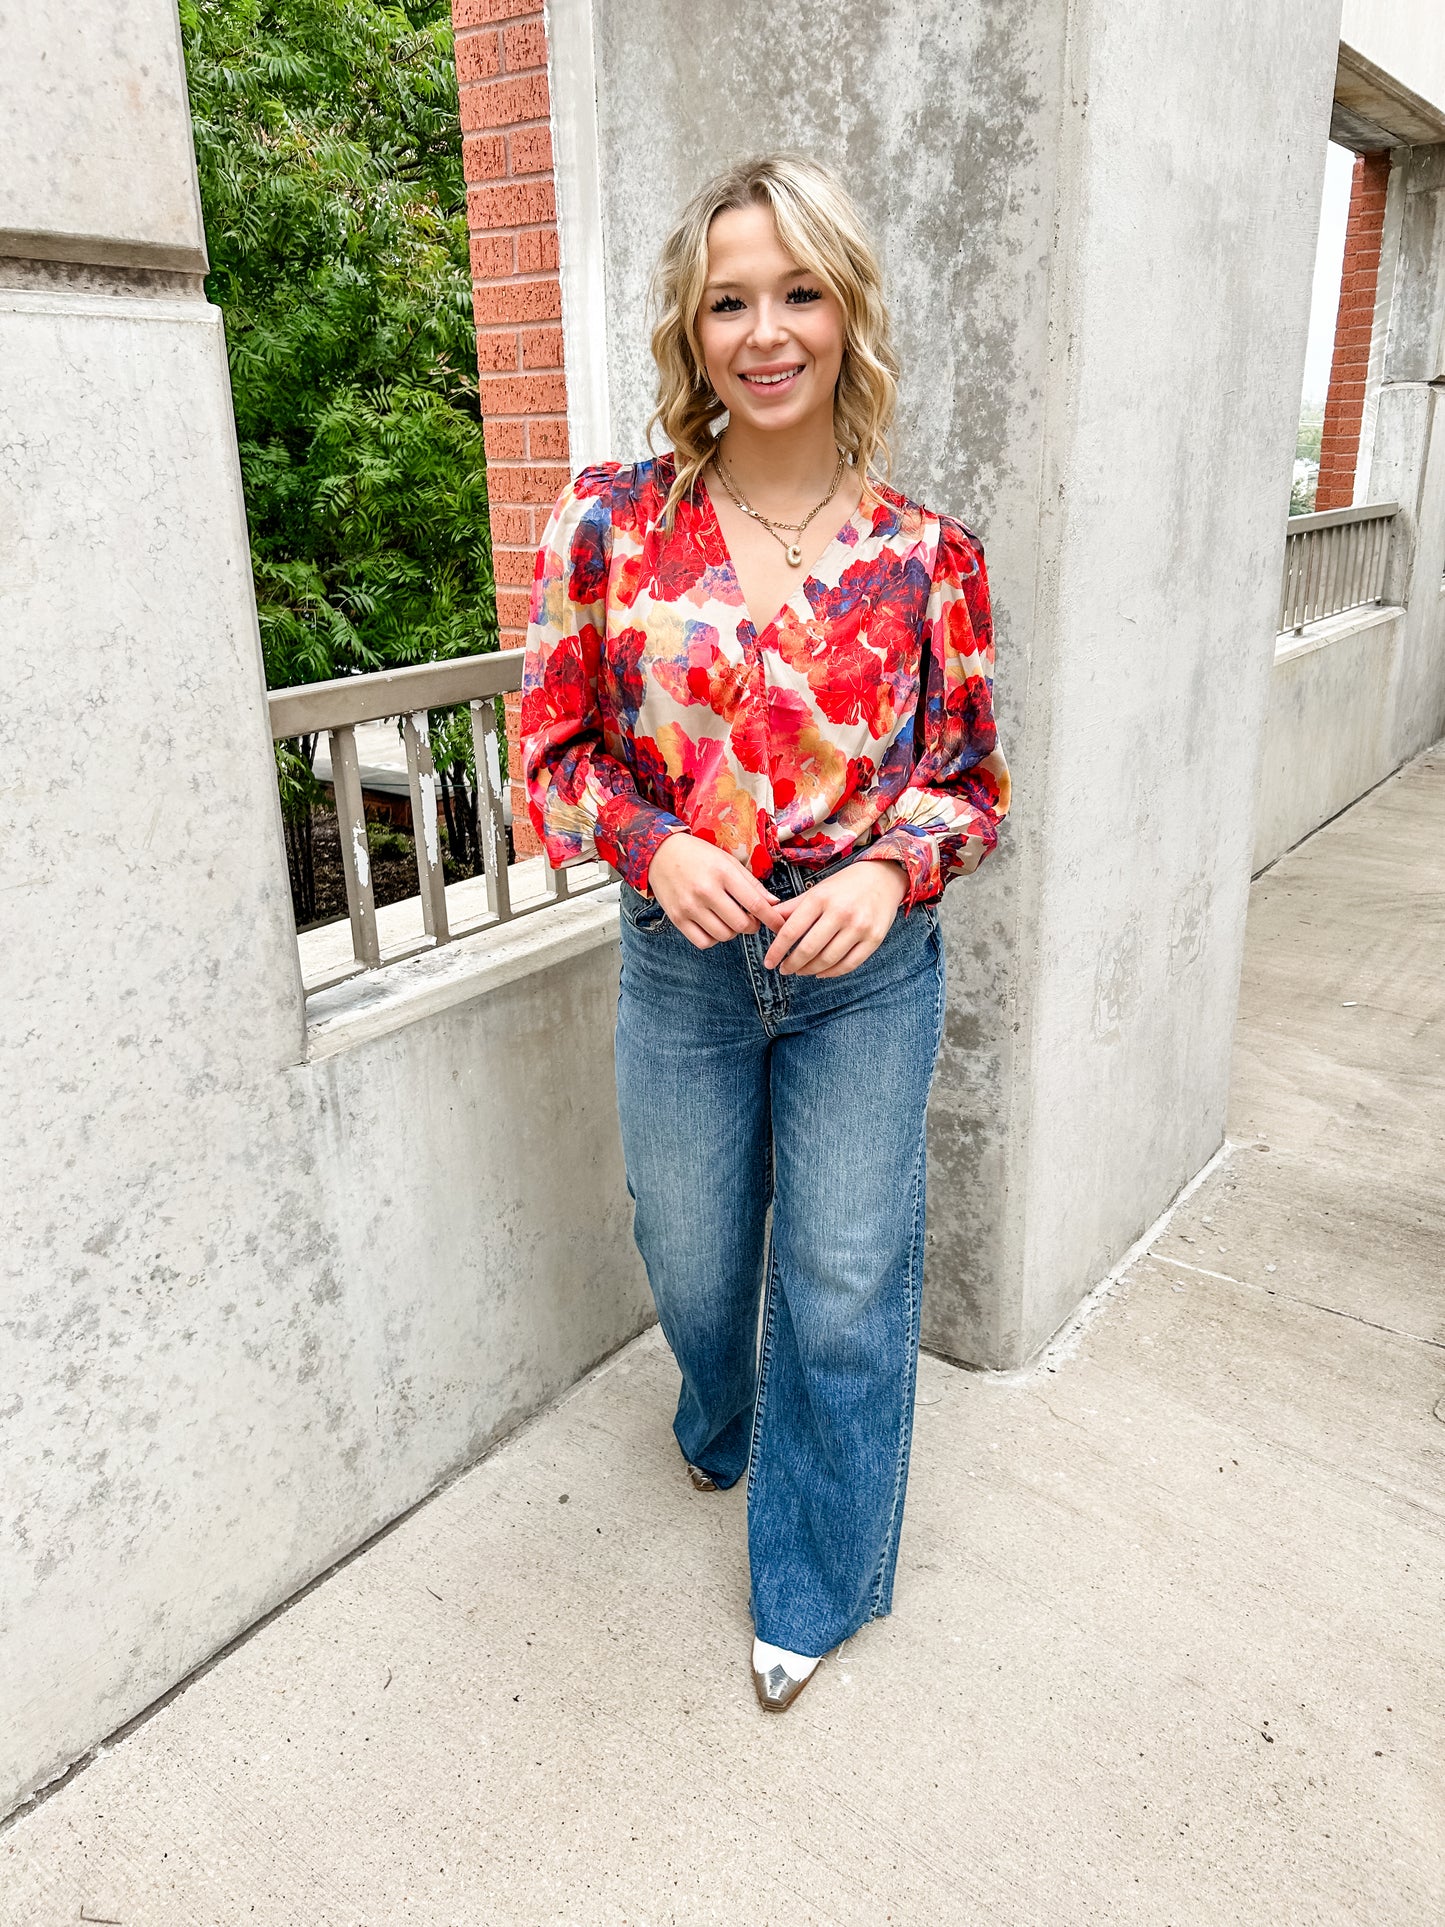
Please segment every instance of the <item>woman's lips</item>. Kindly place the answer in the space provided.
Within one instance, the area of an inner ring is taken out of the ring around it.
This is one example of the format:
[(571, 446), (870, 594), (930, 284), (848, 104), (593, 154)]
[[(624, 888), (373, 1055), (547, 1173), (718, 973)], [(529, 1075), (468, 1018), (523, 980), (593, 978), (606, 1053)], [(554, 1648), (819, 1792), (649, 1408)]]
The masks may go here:
[(753, 392), (764, 395), (782, 394), (789, 391), (803, 371), (802, 365), (796, 364), (785, 369), (766, 371), (747, 371), (738, 373), (738, 379), (747, 385)]

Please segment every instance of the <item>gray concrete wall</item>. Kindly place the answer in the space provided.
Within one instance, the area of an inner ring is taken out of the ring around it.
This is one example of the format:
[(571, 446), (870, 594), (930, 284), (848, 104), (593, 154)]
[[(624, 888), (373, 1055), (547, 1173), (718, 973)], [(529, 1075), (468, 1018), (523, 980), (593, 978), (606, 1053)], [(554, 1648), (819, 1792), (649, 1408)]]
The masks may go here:
[(1037, 946), (1020, 960), (1036, 982), (1025, 1162), (1029, 1217), (1020, 1258), (1025, 1346), (1046, 1337), (1222, 1141), (1253, 832), (1253, 800), (1270, 673), (1334, 61), (1338, 7), (1328, 3), (1281, 9), (1216, 5), (1130, 13), (1100, 7), (1074, 15), (1070, 169), (1064, 182), (1051, 371), (1055, 408), (1046, 436), (1038, 531), (1049, 562), (1048, 600), (1036, 609), (1041, 717), (1049, 750), (1039, 812)]
[(1445, 427), (1439, 383), (1445, 382), (1445, 148), (1445, 144), (1396, 151), (1396, 175), (1402, 183), (1401, 210), (1383, 360), (1373, 413), (1373, 434), (1368, 450), (1361, 449), (1369, 500), (1398, 500), (1402, 506), (1392, 542), (1388, 598), (1407, 605), (1399, 657), (1390, 692), (1389, 742), (1393, 768), (1437, 740), (1445, 729), (1445, 613), (1439, 592), (1445, 567)]
[(79, 83), (67, 88), (6, 58), (0, 96), (36, 153), (86, 149), (91, 110), (106, 141), (123, 108), (125, 150), (157, 164), (156, 198), (75, 173), (62, 201), (37, 203), (68, 251), (97, 234), (99, 265), (0, 255), (0, 740), (7, 800), (0, 860), (7, 980), (0, 1011), (0, 1104), (7, 1122), (0, 1258), (0, 1812), (4, 1812), (641, 1327), (650, 1314), (634, 1254), (610, 1089), (617, 953), (600, 916), (597, 946), (528, 978), (309, 1064), (267, 721), (220, 317), (191, 275), (154, 266), (157, 233), (200, 262), (200, 229), (177, 227), (191, 165), (172, 7), (156, 0), (98, 34)]
[(1340, 26), (1341, 40), (1438, 112), (1445, 113), (1445, 41), (1438, 0), (1344, 0)]
[(1391, 727), (1393, 690), (1398, 676), (1405, 619), (1401, 611), (1370, 611), (1319, 625), (1319, 633), (1283, 644), (1273, 666), (1256, 812), (1253, 870), (1259, 872), (1397, 768)]
[(594, 12), (615, 452), (636, 451), (651, 389), (642, 311), (644, 282), (670, 210), (716, 164), (767, 145), (801, 146), (840, 167), (881, 239), (906, 369), (897, 480), (981, 529), (987, 543), (998, 625), (997, 709), (1016, 777), (1017, 808), (997, 857), (944, 900), (952, 980), (947, 1038), (931, 1123), (929, 1339), (949, 1354), (1009, 1366), (1034, 1351), (1220, 1143), (1263, 723), (1339, 13), (1337, 0), (1287, 10), (1211, 6), (1130, 13), (1047, 0), (959, 8), (941, 0), (662, 12), (642, 0), (598, 0)]
[(1257, 817), (1254, 864), (1259, 869), (1445, 733), (1445, 444), (1437, 383), (1445, 374), (1445, 145), (1396, 149), (1382, 253), (1371, 371), (1356, 490), (1358, 502), (1398, 500), (1385, 593), (1397, 610), (1381, 623), (1375, 610), (1318, 624), (1299, 642), (1283, 640), (1274, 666)]
[[(645, 290), (659, 243), (676, 208), (706, 174), (743, 153), (788, 144), (838, 165), (868, 216), (884, 259), (904, 373), (895, 480), (984, 532), (994, 581), (1000, 672), (995, 698), (1019, 793), (1038, 796), (1043, 745), (1024, 725), (1041, 551), (1037, 535), (1066, 9), (1025, 0), (963, 9), (940, 0), (892, 0), (880, 6), (805, 4), (782, 13), (749, 3), (711, 9), (659, 9), (640, 0), (599, 0), (593, 14), (614, 454), (640, 454), (654, 386), (645, 315)], [(952, 986), (931, 1134), (931, 1335), (950, 1350), (995, 1360), (1018, 1353), (1018, 1311), (995, 1291), (1016, 1241), (1002, 1201), (1017, 1202), (1016, 958), (1028, 948), (1027, 851), (1035, 818), (1025, 806), (989, 865), (946, 899)]]

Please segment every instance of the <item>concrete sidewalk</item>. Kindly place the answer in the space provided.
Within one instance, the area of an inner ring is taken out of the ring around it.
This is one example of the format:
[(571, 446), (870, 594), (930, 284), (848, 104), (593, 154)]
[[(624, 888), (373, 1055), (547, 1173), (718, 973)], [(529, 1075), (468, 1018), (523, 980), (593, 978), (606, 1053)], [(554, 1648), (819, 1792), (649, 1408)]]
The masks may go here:
[(761, 1715), (749, 1688), (743, 1496), (694, 1494), (667, 1431), (675, 1373), (652, 1333), (240, 1646), (0, 1835), (0, 1921), (23, 1927), (101, 1918), (132, 1927), (843, 1927), (1069, 1927), (1431, 1923), (1445, 1919), (1445, 1301), (1441, 1285), (1445, 1103), (1445, 754), (1420, 759), (1265, 874), (1253, 895), (1229, 1150), (1144, 1255), (1036, 1369), (999, 1379), (925, 1360), (895, 1614), (851, 1641), (783, 1720)]

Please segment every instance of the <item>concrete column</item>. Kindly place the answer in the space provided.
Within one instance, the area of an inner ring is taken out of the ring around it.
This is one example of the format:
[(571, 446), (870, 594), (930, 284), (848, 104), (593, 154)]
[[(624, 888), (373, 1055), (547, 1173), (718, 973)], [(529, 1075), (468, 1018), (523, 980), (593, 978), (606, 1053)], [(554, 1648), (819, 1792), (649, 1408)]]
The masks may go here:
[(202, 295), (205, 255), (174, 0), (87, 0), (31, 9), (0, 0), (0, 756), (6, 800), (0, 864), (5, 980), (0, 1013), (0, 1816), (640, 1329), (649, 1312), (635, 1255), (610, 1083), (616, 952), (600, 913), (592, 949), (558, 943), (549, 969), (545, 919), (529, 918), (537, 972), (472, 999), (462, 988), (486, 963), (486, 939), (440, 954), (455, 995), (320, 1058), (308, 1058), (221, 318)]
[[(245, 1480), (264, 1477), (272, 1445), (243, 1408), (266, 1350), (265, 1280), (311, 1282), (327, 1245), (311, 1206), (266, 1193), (257, 1166), (278, 1154), (306, 1168), (295, 1114), (262, 1099), (257, 1084), (302, 1055), (302, 1007), (268, 731), (221, 317), (204, 299), (205, 249), (174, 0), (80, 0), (65, 8), (1, 5), (0, 220), (0, 633), (7, 824), (0, 855), (8, 981), (0, 1023), (7, 1133), (0, 1317), (6, 1361), (0, 1423), (6, 1527), (0, 1569), (0, 1811), (131, 1714), (233, 1630), (258, 1575), (256, 1517)], [(231, 1458), (232, 1429), (249, 1432), (247, 1475)], [(228, 1349), (253, 1345), (249, 1371)]]
[(998, 710), (1016, 781), (1017, 808), (997, 856), (944, 900), (951, 983), (947, 1036), (931, 1123), (928, 1339), (946, 1354), (1011, 1367), (1037, 1350), (1221, 1143), (1251, 848), (1252, 799), (1270, 666), (1339, 16), (1338, 0), (1281, 9), (1120, 9), (1045, 0), (962, 8), (943, 0), (805, 0), (784, 12), (751, 0), (707, 13), (613, 0), (594, 8), (614, 450), (638, 451), (652, 385), (642, 307), (646, 277), (672, 210), (704, 174), (743, 152), (787, 144), (839, 167), (881, 238), (906, 373), (895, 479), (980, 529), (990, 557), (999, 642)]
[(1445, 422), (1440, 410), (1445, 381), (1445, 143), (1396, 149), (1401, 208), (1387, 334), (1368, 459), (1370, 500), (1399, 500), (1401, 507), (1392, 542), (1387, 598), (1406, 607), (1403, 629), (1390, 692), (1387, 728), (1391, 768), (1438, 739), (1445, 728), (1445, 614), (1441, 591), (1445, 560)]

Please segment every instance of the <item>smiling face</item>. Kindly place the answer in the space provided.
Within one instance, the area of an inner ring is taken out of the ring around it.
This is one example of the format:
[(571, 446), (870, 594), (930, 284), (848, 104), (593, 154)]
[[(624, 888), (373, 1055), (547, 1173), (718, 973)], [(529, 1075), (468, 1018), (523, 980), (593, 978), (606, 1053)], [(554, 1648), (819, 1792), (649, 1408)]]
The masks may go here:
[(707, 376), (733, 421), (764, 431), (792, 431), (822, 415), (831, 425), (834, 393), (842, 365), (846, 326), (840, 302), (817, 277), (801, 269), (781, 242), (769, 208), (755, 205), (719, 212), (708, 230), (708, 275), (696, 324)]

